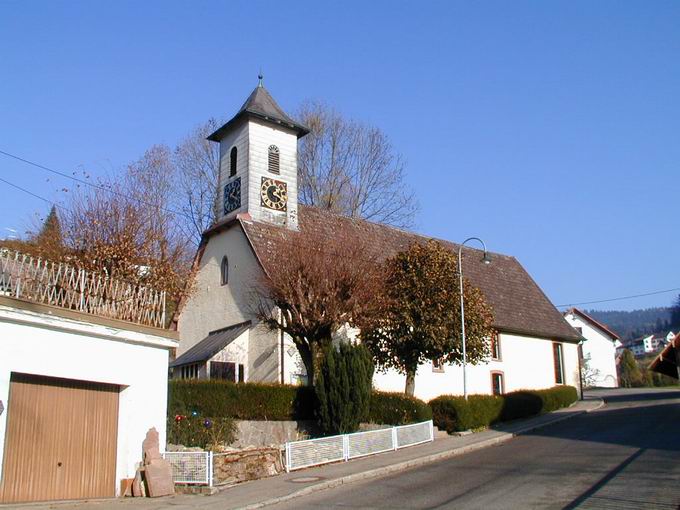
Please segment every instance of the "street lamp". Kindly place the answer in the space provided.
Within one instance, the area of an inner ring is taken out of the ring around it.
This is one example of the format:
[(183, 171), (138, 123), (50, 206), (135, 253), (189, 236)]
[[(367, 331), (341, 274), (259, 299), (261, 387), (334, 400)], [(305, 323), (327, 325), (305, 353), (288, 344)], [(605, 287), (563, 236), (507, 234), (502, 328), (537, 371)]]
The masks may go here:
[(482, 245), (484, 251), (482, 261), (485, 264), (490, 264), (491, 260), (486, 248), (484, 241), (476, 237), (471, 237), (460, 243), (458, 251), (458, 267), (460, 291), (461, 328), (462, 334), (463, 364), (463, 387), (465, 400), (468, 400), (466, 369), (467, 362), (466, 343), (465, 322), (464, 305), (463, 282), (462, 259), (462, 247), (468, 242), (474, 240), (479, 241)]

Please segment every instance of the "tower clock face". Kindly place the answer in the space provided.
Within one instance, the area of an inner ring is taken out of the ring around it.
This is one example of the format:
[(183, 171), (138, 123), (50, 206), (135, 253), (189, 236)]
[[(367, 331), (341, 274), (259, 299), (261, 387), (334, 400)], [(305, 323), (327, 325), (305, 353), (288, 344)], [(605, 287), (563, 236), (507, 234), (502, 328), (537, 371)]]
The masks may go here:
[(261, 205), (267, 208), (277, 211), (287, 211), (287, 185), (285, 182), (265, 177), (262, 177), (260, 194), (261, 200)]
[(224, 214), (226, 215), (240, 208), (241, 206), (241, 178), (238, 177), (224, 186), (224, 201), (223, 206)]

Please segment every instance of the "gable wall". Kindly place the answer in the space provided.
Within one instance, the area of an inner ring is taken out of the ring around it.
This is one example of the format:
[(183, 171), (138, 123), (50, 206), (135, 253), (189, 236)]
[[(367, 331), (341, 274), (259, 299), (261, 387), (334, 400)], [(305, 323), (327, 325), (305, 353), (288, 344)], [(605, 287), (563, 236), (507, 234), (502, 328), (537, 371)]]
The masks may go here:
[[(178, 327), (180, 342), (177, 352), (178, 356), (206, 337), (211, 332), (247, 320), (258, 323), (251, 305), (254, 295), (254, 286), (263, 274), (258, 262), (239, 224), (234, 226), (210, 237), (204, 251), (194, 282), (192, 292), (179, 316)], [(246, 380), (275, 382), (280, 380), (279, 362), (280, 354), (279, 335), (260, 325), (252, 327), (248, 334), (248, 341), (241, 345), (238, 357), (243, 360), (243, 350), (247, 351)], [(229, 280), (227, 285), (221, 285), (220, 265), (224, 254), (229, 258)]]
[(580, 327), (582, 330), (582, 335), (586, 340), (583, 345), (583, 354), (585, 358), (589, 360), (588, 364), (591, 371), (595, 370), (599, 372), (595, 378), (594, 383), (597, 386), (608, 387), (618, 387), (618, 379), (616, 365), (616, 344), (609, 336), (604, 334), (600, 329), (593, 326), (590, 322), (586, 321), (571, 313), (564, 316), (568, 323), (574, 327)]

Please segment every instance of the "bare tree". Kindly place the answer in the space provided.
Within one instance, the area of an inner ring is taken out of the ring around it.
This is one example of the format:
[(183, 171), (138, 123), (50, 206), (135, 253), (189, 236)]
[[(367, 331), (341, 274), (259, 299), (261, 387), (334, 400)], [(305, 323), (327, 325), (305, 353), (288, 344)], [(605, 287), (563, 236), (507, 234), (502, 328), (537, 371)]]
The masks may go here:
[(377, 259), (358, 237), (346, 238), (339, 236), (326, 237), (311, 231), (302, 231), (298, 233), (289, 232), (280, 239), (267, 264), (273, 270), (264, 276), (256, 292), (256, 315), (271, 329), (282, 330), (291, 336), (300, 354), (307, 372), (307, 381), (310, 386), (314, 384), (317, 360), (322, 349), (331, 342), (332, 334), (346, 324), (353, 325), (372, 304), (372, 298), (381, 284), (381, 267)]
[(175, 203), (178, 209), (183, 213), (179, 220), (185, 234), (192, 240), (195, 245), (199, 244), (203, 232), (213, 224), (217, 216), (219, 164), (219, 144), (208, 141), (207, 137), (219, 127), (219, 122), (215, 119), (211, 119), (195, 128), (177, 145), (174, 151), (172, 160), (176, 170), (176, 178), (177, 191)]
[(177, 226), (176, 215), (171, 208), (174, 186), (173, 178), (174, 174), (170, 150), (163, 146), (154, 146), (145, 153), (143, 157), (129, 166), (124, 174), (114, 178), (100, 179), (95, 186), (69, 191), (62, 207), (61, 226), (65, 249), (63, 257), (83, 268), (142, 285), (149, 285), (168, 292), (171, 298), (178, 299), (184, 291), (190, 255), (186, 238)]
[(300, 109), (298, 115), (301, 122), (309, 127), (310, 133), (301, 139), (298, 156), (299, 168), (299, 196), (302, 203), (326, 209), (351, 217), (360, 217), (368, 220), (400, 227), (411, 227), (419, 207), (415, 196), (405, 183), (403, 160), (395, 151), (385, 133), (378, 128), (347, 119), (323, 103), (307, 102)]

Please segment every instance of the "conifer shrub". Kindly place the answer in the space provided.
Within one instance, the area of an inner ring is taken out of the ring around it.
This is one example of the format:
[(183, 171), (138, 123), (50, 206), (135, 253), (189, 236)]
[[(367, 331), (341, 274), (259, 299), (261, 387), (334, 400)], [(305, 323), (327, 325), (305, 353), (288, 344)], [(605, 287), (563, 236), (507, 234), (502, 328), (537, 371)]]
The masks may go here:
[(450, 433), (457, 431), (487, 427), (499, 422), (528, 417), (553, 411), (571, 405), (578, 397), (576, 388), (569, 386), (557, 386), (546, 390), (525, 390), (514, 392), (499, 396), (481, 395), (470, 395), (467, 401), (460, 396), (443, 395), (432, 400), (429, 404), (432, 409), (434, 425)]
[(337, 434), (350, 433), (357, 430), (361, 422), (368, 420), (374, 367), (371, 355), (367, 348), (362, 345), (353, 345), (349, 343), (341, 343), (337, 346), (329, 345), (323, 350), (323, 354), (317, 374), (314, 387), (316, 395), (316, 414), (318, 427), (322, 434)]
[(371, 397), (369, 419), (371, 423), (390, 425), (401, 425), (426, 421), (432, 419), (432, 411), (429, 405), (422, 400), (399, 393), (374, 391)]

